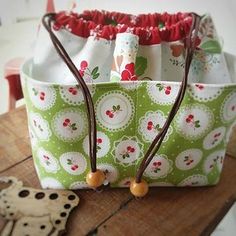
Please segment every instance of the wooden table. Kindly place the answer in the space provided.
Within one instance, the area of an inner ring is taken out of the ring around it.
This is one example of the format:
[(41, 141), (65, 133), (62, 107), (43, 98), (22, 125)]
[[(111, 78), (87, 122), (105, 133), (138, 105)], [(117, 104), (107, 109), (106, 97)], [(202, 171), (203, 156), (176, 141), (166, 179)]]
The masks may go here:
[[(208, 235), (219, 221), (236, 196), (236, 160), (228, 155), (226, 156), (221, 181), (217, 186), (213, 187), (183, 188), (152, 188), (147, 197), (141, 200), (134, 199), (129, 193), (128, 189), (112, 189), (99, 193), (89, 190), (81, 190), (75, 191), (79, 196), (81, 200), (79, 206), (71, 214), (67, 225), (68, 235), (155, 235)], [(23, 106), (11, 112), (0, 116), (0, 176), (15, 176), (24, 181), (25, 185), (40, 188), (40, 184), (35, 172), (32, 159), (27, 126), (27, 121), (25, 107)], [(0, 217), (0, 230), (5, 222)]]

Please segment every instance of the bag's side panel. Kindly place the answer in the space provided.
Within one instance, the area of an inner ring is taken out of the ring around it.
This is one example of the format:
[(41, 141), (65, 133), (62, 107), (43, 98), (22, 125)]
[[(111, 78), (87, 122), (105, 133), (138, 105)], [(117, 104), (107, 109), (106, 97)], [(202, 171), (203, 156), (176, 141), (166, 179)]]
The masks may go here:
[[(220, 175), (225, 154), (227, 136), (229, 135), (231, 124), (235, 121), (236, 115), (235, 109), (236, 99), (235, 87), (215, 87), (199, 84), (194, 85), (189, 85), (184, 100), (178, 113), (170, 127), (160, 149), (149, 165), (144, 174), (148, 183), (154, 186), (169, 186), (173, 185), (182, 186), (197, 186), (212, 185), (217, 183)], [(144, 83), (139, 87), (138, 104), (138, 111), (139, 122), (137, 123), (138, 137), (144, 143), (144, 154), (151, 143), (151, 142), (163, 125), (174, 101), (179, 85), (168, 83)]]

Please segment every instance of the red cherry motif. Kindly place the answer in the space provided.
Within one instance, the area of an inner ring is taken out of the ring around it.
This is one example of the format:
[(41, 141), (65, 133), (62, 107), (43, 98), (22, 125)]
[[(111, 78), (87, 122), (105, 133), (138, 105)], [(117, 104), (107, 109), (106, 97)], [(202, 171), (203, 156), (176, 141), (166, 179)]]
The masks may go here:
[(189, 123), (193, 121), (194, 117), (191, 113), (186, 119), (186, 122)]
[(195, 86), (200, 90), (204, 89), (204, 86), (200, 84), (196, 84)]
[(82, 77), (83, 77), (86, 69), (87, 69), (88, 65), (87, 61), (83, 60), (82, 62), (81, 60), (80, 67), (79, 71)]
[(191, 122), (191, 119), (187, 118), (186, 117), (186, 122), (189, 123)]
[(76, 88), (71, 87), (67, 90), (73, 95), (76, 95), (78, 92)]
[(49, 157), (45, 155), (43, 155), (44, 159), (49, 160)]
[(153, 122), (151, 121), (149, 121), (147, 127), (148, 130), (152, 130), (153, 126)]
[(78, 165), (74, 164), (76, 165), (72, 165), (71, 168), (74, 172), (76, 170), (78, 169)]
[(170, 94), (171, 90), (171, 86), (167, 86), (165, 89), (165, 94), (168, 95)]
[(43, 101), (45, 98), (45, 93), (44, 92), (40, 92), (39, 97), (41, 98), (39, 99)]
[(157, 161), (152, 164), (155, 166), (161, 166), (161, 162), (159, 161)]
[(83, 60), (82, 62), (81, 60), (80, 67), (81, 70), (86, 70), (88, 66), (88, 65), (87, 61)]
[(97, 141), (98, 144), (101, 144), (102, 143), (102, 139), (100, 138), (98, 138)]
[(220, 133), (216, 133), (214, 136), (214, 138), (216, 138), (220, 136), (222, 134)]
[(69, 125), (70, 121), (70, 118), (69, 120), (68, 118), (64, 120), (63, 125), (65, 127), (67, 127)]
[(112, 118), (121, 111), (122, 111), (121, 107), (118, 103), (118, 105), (113, 105), (111, 110), (106, 110), (106, 115), (110, 117), (108, 118)]
[(189, 160), (186, 164), (186, 165), (190, 165), (193, 161), (194, 160)]
[(128, 152), (133, 153), (135, 152), (135, 148), (134, 148), (130, 146), (128, 146), (127, 149)]
[(109, 118), (113, 118), (114, 116), (113, 112), (109, 110), (107, 110), (106, 113), (107, 116), (109, 116)]

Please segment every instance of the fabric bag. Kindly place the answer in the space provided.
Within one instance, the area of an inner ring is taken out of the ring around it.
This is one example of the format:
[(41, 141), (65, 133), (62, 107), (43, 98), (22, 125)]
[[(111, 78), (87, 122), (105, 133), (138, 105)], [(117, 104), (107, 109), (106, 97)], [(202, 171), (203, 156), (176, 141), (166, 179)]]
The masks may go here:
[(227, 142), (236, 117), (236, 84), (229, 75), (224, 56), (210, 15), (200, 17), (193, 13), (161, 14), (156, 13), (135, 15), (94, 10), (81, 13), (63, 12), (44, 16), (33, 58), (25, 62), (22, 68), (21, 75), (28, 116), (28, 121), (35, 167), (43, 188), (79, 189), (88, 187), (88, 173), (93, 174), (99, 169), (104, 175), (93, 181), (116, 187), (140, 186), (147, 192), (146, 182), (151, 186), (196, 186), (215, 185), (219, 180), (224, 159)]

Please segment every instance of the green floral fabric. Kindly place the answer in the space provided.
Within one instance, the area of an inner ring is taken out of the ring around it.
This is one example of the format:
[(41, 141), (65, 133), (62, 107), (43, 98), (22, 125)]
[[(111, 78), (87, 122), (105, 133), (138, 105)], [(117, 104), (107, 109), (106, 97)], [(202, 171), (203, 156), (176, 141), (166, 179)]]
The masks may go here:
[[(225, 150), (231, 127), (235, 124), (236, 112), (236, 85), (210, 85), (197, 83), (189, 85), (182, 105), (168, 131), (160, 149), (149, 165), (144, 174), (144, 179), (152, 186), (196, 186), (213, 185), (218, 182), (224, 160)], [(97, 125), (97, 166), (106, 173), (107, 179), (113, 187), (127, 187), (131, 177), (134, 177), (142, 159), (153, 139), (157, 134), (164, 123), (173, 104), (179, 88), (179, 83), (154, 81), (129, 81), (127, 82), (115, 82), (92, 84), (88, 85), (95, 105)], [(76, 189), (86, 187), (85, 178), (90, 168), (90, 163), (88, 153), (88, 123), (82, 93), (77, 85), (59, 85), (39, 82), (29, 77), (26, 73), (22, 73), (22, 82), (28, 115), (29, 130), (31, 139), (34, 162), (42, 187)]]

